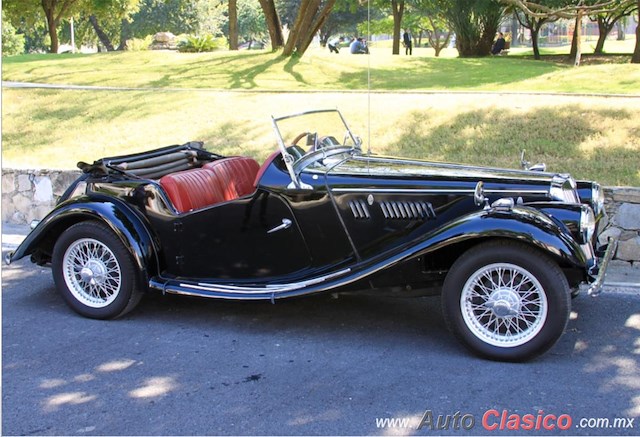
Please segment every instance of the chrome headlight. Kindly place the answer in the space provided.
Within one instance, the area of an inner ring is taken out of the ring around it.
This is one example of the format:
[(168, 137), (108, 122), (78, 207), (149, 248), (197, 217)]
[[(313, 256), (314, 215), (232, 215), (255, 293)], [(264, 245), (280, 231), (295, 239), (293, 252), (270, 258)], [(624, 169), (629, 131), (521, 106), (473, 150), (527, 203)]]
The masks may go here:
[(595, 231), (596, 226), (596, 222), (594, 213), (592, 209), (588, 206), (582, 204), (581, 211), (579, 229), (581, 238), (584, 245), (590, 242), (592, 238)]
[(591, 194), (591, 202), (594, 214), (598, 216), (603, 212), (605, 199), (604, 192), (600, 185), (600, 184), (594, 182), (592, 185)]

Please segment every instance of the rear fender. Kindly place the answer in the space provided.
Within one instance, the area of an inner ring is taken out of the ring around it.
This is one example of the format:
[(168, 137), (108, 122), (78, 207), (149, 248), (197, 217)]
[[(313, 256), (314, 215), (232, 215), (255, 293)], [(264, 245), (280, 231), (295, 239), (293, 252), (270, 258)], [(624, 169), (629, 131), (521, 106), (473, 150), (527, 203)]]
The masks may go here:
[(7, 261), (11, 262), (32, 254), (33, 261), (41, 264), (49, 262), (53, 251), (53, 247), (59, 236), (72, 225), (81, 221), (96, 220), (103, 222), (121, 239), (131, 254), (139, 271), (143, 274), (145, 278), (157, 274), (158, 268), (157, 248), (148, 227), (144, 222), (144, 218), (135, 212), (127, 205), (112, 198), (103, 200), (93, 198), (81, 197), (60, 204), (43, 219), (31, 232), (14, 252), (8, 255)]

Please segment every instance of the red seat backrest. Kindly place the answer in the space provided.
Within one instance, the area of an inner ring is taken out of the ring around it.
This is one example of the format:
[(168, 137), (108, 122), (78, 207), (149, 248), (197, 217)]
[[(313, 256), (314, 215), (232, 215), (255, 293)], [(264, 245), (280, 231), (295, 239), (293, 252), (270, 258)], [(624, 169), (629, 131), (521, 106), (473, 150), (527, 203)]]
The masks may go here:
[(221, 187), (225, 201), (231, 200), (248, 195), (255, 191), (255, 186), (254, 182), (260, 166), (254, 159), (247, 157), (231, 157), (218, 160), (205, 164), (202, 168), (208, 170), (215, 174), (218, 183)]
[(183, 171), (166, 175), (161, 178), (159, 182), (161, 186), (167, 194), (177, 211), (183, 213), (225, 201), (224, 187), (220, 185), (214, 173), (207, 169), (197, 168)]
[(264, 163), (260, 167), (256, 175), (254, 183), (254, 186), (258, 186), (260, 180), (267, 169), (275, 159), (279, 157), (282, 153), (278, 150), (274, 152), (264, 161)]

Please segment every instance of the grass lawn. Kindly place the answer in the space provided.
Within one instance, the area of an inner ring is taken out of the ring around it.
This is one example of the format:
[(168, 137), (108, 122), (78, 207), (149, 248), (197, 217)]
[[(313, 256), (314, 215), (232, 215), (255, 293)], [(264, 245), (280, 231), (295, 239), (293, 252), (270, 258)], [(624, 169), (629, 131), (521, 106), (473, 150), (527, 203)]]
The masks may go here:
[[(518, 167), (520, 150), (526, 149), (529, 161), (546, 162), (550, 171), (571, 172), (576, 178), (595, 179), (607, 185), (640, 185), (640, 67), (631, 64), (593, 65), (575, 69), (561, 63), (526, 60), (526, 54), (482, 59), (458, 59), (445, 52), (440, 60), (428, 55), (427, 49), (416, 49), (412, 57), (373, 52), (371, 56), (332, 55), (317, 49), (300, 59), (287, 60), (266, 52), (187, 54), (168, 52), (143, 52), (84, 55), (29, 55), (3, 59), (3, 80), (83, 85), (100, 85), (152, 89), (122, 91), (18, 89), (2, 89), (2, 167), (41, 168), (75, 168), (75, 162), (202, 139), (209, 149), (228, 155), (245, 154), (263, 160), (276, 147), (269, 117), (308, 109), (334, 107), (341, 109), (354, 129), (376, 153), (476, 164)], [(470, 91), (515, 91), (611, 93), (632, 94), (638, 97), (597, 97), (505, 94), (463, 94)], [(359, 92), (367, 89), (367, 67), (370, 62), (373, 93)], [(423, 92), (440, 90), (462, 92), (456, 93)]]
[(371, 68), (371, 87), (376, 90), (523, 91), (547, 92), (640, 94), (640, 67), (630, 64), (586, 65), (578, 71), (562, 62), (536, 62), (519, 55), (481, 58), (453, 58), (451, 49), (438, 59), (429, 55), (430, 49), (416, 49), (413, 56), (392, 56), (388, 48), (373, 48), (370, 56), (352, 56), (344, 48), (338, 56), (316, 47), (300, 58), (287, 59), (267, 51), (198, 53), (158, 52), (150, 51), (92, 54), (28, 55), (5, 58), (3, 64), (3, 80), (60, 84), (93, 85), (141, 88), (180, 88), (275, 91), (346, 90), (367, 90), (367, 67)]

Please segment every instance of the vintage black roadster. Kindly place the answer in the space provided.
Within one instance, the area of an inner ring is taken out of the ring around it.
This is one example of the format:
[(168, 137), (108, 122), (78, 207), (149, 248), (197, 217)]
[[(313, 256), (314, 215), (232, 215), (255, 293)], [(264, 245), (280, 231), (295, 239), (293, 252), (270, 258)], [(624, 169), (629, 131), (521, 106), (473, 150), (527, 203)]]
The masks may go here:
[(204, 149), (202, 143), (193, 142), (125, 156), (100, 159), (92, 164), (78, 163), (84, 174), (69, 187), (54, 210), (39, 222), (16, 251), (8, 256), (8, 263), (28, 255), (37, 265), (51, 264), (56, 287), (72, 309), (85, 316), (98, 319), (115, 318), (134, 308), (144, 292), (151, 291), (208, 298), (269, 301), (317, 293), (374, 292), (405, 296), (440, 294), (447, 327), (468, 347), (484, 357), (502, 360), (526, 360), (547, 351), (561, 336), (569, 320), (571, 298), (584, 288), (592, 295), (600, 290), (607, 264), (616, 246), (615, 240), (599, 246), (597, 237), (607, 223), (602, 190), (596, 182), (578, 182), (568, 175), (544, 172), (542, 168), (511, 170), (378, 156), (362, 150), (361, 143), (337, 110), (320, 110), (272, 119), (279, 147), (262, 165), (248, 156), (225, 157)]

